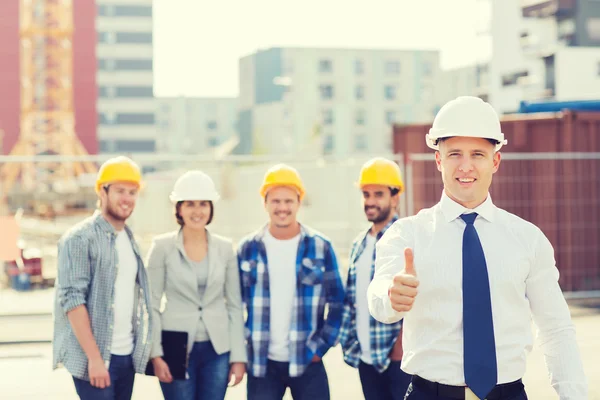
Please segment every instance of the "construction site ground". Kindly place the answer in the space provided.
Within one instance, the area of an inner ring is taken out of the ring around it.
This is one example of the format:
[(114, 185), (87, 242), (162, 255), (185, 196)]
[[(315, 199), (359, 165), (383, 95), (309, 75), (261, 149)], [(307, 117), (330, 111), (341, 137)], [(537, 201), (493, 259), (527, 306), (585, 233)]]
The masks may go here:
[[(63, 369), (53, 371), (51, 367), (52, 311), (54, 288), (25, 292), (17, 292), (10, 289), (0, 290), (0, 374), (2, 381), (0, 388), (0, 398), (4, 400), (61, 400), (78, 399), (70, 375)], [(597, 360), (600, 349), (600, 298), (569, 300), (570, 308), (577, 331), (577, 338), (590, 388), (589, 400), (600, 400), (600, 365)], [(329, 376), (332, 400), (342, 399), (363, 400), (357, 371), (347, 366), (342, 359), (341, 348), (338, 346), (327, 353), (324, 359)], [(524, 378), (529, 398), (537, 400), (558, 399), (550, 385), (541, 351), (537, 343), (528, 358), (526, 374)], [(159, 385), (155, 378), (137, 375), (133, 399), (148, 400), (163, 399)], [(237, 387), (229, 389), (226, 400), (241, 400), (245, 398), (245, 380)], [(292, 399), (288, 392), (286, 399)]]

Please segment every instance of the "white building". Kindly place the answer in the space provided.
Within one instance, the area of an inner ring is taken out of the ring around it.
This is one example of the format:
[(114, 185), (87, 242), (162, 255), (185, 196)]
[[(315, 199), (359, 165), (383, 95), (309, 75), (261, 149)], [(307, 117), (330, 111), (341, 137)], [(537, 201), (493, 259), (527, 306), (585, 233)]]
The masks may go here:
[(157, 147), (160, 152), (172, 154), (206, 154), (236, 135), (237, 113), (237, 98), (197, 98), (175, 97), (160, 97), (155, 99), (157, 104), (157, 128), (160, 139), (158, 140)]
[(344, 155), (358, 153), (379, 153), (391, 149), (391, 123), (410, 123), (430, 121), (439, 105), (435, 90), (440, 75), (438, 51), (379, 50), (304, 48), (269, 48), (240, 59), (239, 131), (241, 143), (236, 150), (241, 153), (276, 154), (302, 153), (306, 151), (321, 151), (325, 154)]
[(97, 8), (96, 27), (98, 38), (96, 53), (98, 64), (97, 76), (98, 96), (97, 108), (98, 114), (98, 129), (99, 151), (105, 153), (143, 153), (156, 151), (155, 106), (153, 90), (153, 33), (152, 0), (96, 0)]
[(489, 100), (497, 110), (504, 113), (517, 111), (522, 100), (579, 100), (600, 98), (600, 3), (596, 0), (506, 0), (500, 1), (480, 0), (488, 3), (491, 8), (491, 24), (489, 33), (491, 37), (492, 55), (487, 68), (487, 84), (482, 91), (487, 93)]

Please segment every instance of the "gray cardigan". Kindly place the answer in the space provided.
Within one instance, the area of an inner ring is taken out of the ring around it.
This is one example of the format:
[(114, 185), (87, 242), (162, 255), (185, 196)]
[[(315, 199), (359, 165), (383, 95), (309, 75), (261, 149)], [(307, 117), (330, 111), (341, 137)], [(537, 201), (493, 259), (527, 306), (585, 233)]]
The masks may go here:
[[(218, 355), (230, 350), (230, 362), (247, 362), (244, 334), (244, 325), (240, 287), (240, 281), (237, 260), (231, 240), (211, 233), (207, 229), (209, 271), (206, 289), (201, 303), (198, 293), (197, 276), (191, 264), (187, 261), (183, 243), (183, 234), (180, 230), (158, 236), (154, 240), (148, 255), (147, 267), (152, 297), (152, 306), (154, 319), (151, 358), (162, 356), (161, 330), (185, 331), (189, 334), (188, 353), (192, 349), (198, 319), (201, 313), (211, 342)], [(166, 304), (162, 313), (160, 310), (163, 294), (166, 298)]]

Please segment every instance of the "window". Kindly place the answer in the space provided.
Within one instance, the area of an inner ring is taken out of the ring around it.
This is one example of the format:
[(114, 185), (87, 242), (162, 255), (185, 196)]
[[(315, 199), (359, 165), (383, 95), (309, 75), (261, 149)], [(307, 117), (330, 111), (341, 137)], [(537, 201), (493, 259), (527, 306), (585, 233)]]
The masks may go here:
[(333, 110), (329, 109), (324, 109), (322, 112), (322, 124), (325, 125), (332, 125), (334, 122), (334, 117)]
[(98, 44), (99, 43), (111, 43), (109, 44), (115, 43), (115, 33), (113, 32), (98, 32), (97, 37)]
[(116, 43), (129, 44), (151, 44), (153, 41), (153, 37), (152, 32), (116, 32)]
[(422, 70), (423, 76), (428, 77), (430, 77), (432, 74), (432, 68), (431, 63), (427, 62), (424, 62), (422, 65)]
[(208, 121), (206, 125), (207, 130), (216, 130), (218, 125), (216, 121), (212, 120), (210, 121)]
[(323, 148), (323, 153), (326, 154), (330, 154), (333, 152), (335, 144), (334, 137), (333, 135), (329, 134), (324, 137)]
[(319, 72), (324, 73), (328, 73), (332, 72), (332, 61), (327, 59), (323, 59), (319, 61)]
[(392, 110), (388, 110), (387, 112), (386, 110), (385, 117), (386, 123), (391, 125), (395, 123), (396, 121), (396, 112)]
[(98, 69), (107, 71), (120, 70), (143, 70), (152, 71), (153, 67), (152, 59), (98, 59)]
[(115, 152), (155, 152), (156, 144), (155, 140), (115, 140)]
[(396, 98), (396, 86), (394, 85), (386, 85), (384, 88), (384, 94), (386, 99), (389, 100), (395, 100)]
[(354, 146), (356, 151), (364, 151), (368, 149), (368, 139), (366, 134), (359, 134), (354, 137), (355, 141)]
[(363, 85), (357, 85), (355, 88), (355, 96), (356, 100), (363, 100), (365, 96), (365, 89)]
[(153, 86), (123, 86), (116, 88), (116, 97), (134, 98), (145, 97), (153, 97)]
[(385, 65), (385, 73), (389, 75), (396, 75), (400, 73), (400, 63), (397, 61), (387, 61)]
[(155, 122), (155, 117), (154, 113), (121, 113), (116, 115), (116, 124), (131, 125), (153, 125)]
[(320, 85), (320, 87), (319, 87), (321, 99), (332, 99), (334, 95), (334, 89), (332, 85)]
[(365, 68), (363, 60), (357, 59), (356, 59), (354, 63), (354, 67), (355, 73), (356, 75), (360, 75), (364, 74), (365, 70)]
[(136, 17), (152, 17), (152, 6), (128, 6), (106, 5), (101, 5), (97, 8), (99, 16)]
[(219, 145), (219, 141), (218, 137), (216, 137), (212, 136), (208, 138), (207, 143), (208, 147), (215, 147)]
[(164, 131), (169, 131), (170, 127), (170, 123), (169, 120), (165, 119), (166, 120), (161, 120), (159, 124), (161, 130)]
[(116, 59), (115, 62), (115, 69), (120, 70), (152, 70), (153, 64), (152, 59)]
[(355, 116), (355, 121), (356, 125), (361, 125), (359, 126), (365, 125), (365, 118), (366, 120), (365, 111), (362, 109), (360, 109), (356, 111)]
[(520, 78), (527, 77), (528, 75), (528, 71), (522, 71), (518, 72), (509, 74), (506, 74), (502, 76), (502, 86), (509, 86), (516, 85), (518, 82)]

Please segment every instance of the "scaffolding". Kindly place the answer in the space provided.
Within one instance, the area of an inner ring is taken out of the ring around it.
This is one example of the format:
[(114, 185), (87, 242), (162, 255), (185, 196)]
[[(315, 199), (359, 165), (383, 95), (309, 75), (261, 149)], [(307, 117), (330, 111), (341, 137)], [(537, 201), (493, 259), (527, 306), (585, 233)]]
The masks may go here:
[[(21, 115), (19, 139), (9, 155), (15, 156), (85, 156), (87, 152), (75, 132), (73, 88), (73, 0), (20, 0), (20, 72), (21, 94)], [(38, 195), (42, 193), (69, 193), (77, 190), (77, 177), (82, 174), (95, 173), (97, 169), (94, 163), (86, 161), (62, 161), (60, 159), (50, 162), (5, 163), (0, 169), (0, 182), (3, 194), (7, 196), (14, 188), (22, 193), (30, 193)]]

